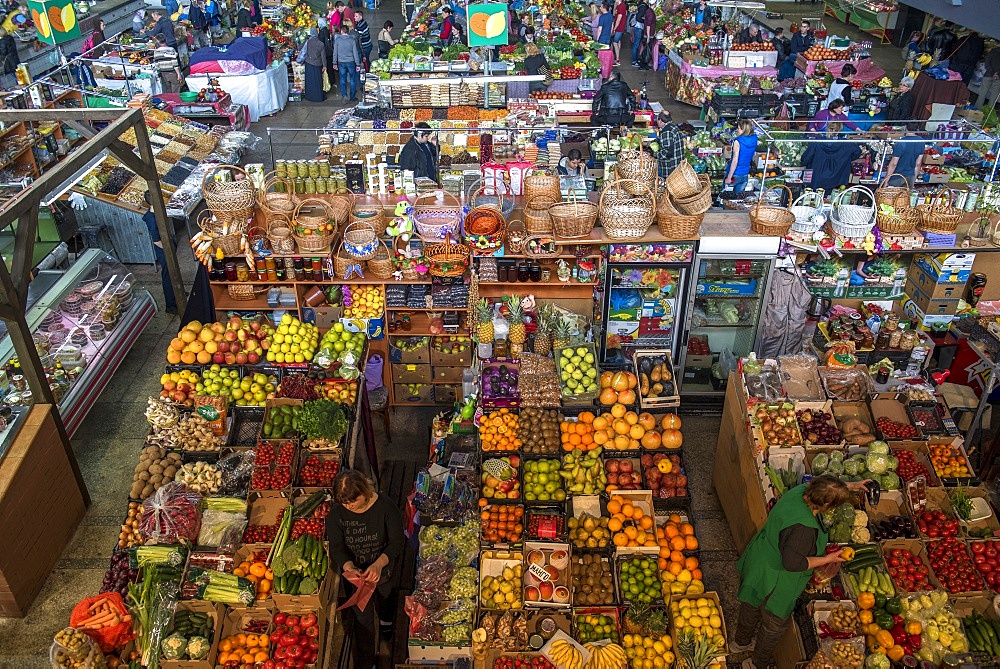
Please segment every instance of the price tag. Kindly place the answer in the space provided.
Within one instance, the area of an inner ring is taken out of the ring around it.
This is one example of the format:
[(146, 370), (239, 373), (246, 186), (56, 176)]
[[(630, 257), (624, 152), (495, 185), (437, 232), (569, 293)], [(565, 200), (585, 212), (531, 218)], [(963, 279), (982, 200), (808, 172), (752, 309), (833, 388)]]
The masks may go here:
[(547, 582), (551, 580), (551, 575), (541, 566), (535, 563), (529, 564), (528, 572), (532, 574), (537, 579), (543, 582)]

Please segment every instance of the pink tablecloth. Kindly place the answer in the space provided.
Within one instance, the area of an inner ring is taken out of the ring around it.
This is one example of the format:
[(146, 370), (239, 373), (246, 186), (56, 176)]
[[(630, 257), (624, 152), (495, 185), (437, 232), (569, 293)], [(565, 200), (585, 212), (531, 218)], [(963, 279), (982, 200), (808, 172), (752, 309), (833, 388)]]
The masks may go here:
[[(210, 106), (214, 108), (216, 114), (228, 118), (233, 126), (238, 130), (246, 130), (249, 126), (249, 120), (246, 105), (235, 103), (230, 103), (225, 107), (217, 103), (200, 102), (198, 103), (189, 103), (201, 106)], [(158, 94), (157, 97), (168, 103), (168, 107), (167, 111), (174, 114), (174, 108), (178, 106), (182, 107), (189, 104), (181, 101), (178, 94)], [(198, 116), (193, 116), (192, 119), (197, 120)]]
[(772, 67), (765, 67), (741, 69), (736, 69), (719, 66), (701, 67), (694, 66), (684, 61), (680, 66), (681, 73), (687, 75), (696, 75), (702, 78), (713, 79), (727, 76), (738, 77), (745, 73), (760, 77), (771, 77), (776, 76), (777, 70)]
[(855, 61), (809, 61), (799, 56), (796, 61), (796, 67), (799, 71), (804, 72), (807, 77), (811, 77), (821, 62), (827, 70), (836, 77), (840, 77), (840, 72), (846, 64), (851, 63), (857, 70), (856, 79), (862, 82), (878, 81), (887, 73), (875, 64), (871, 58), (865, 58)]

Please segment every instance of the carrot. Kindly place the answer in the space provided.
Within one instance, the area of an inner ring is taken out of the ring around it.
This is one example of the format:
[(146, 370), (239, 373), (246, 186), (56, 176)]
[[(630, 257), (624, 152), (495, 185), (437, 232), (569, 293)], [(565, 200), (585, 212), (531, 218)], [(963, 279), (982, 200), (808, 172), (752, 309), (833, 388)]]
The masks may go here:
[(111, 611), (105, 611), (80, 622), (80, 626), (90, 626), (111, 619), (115, 614)]

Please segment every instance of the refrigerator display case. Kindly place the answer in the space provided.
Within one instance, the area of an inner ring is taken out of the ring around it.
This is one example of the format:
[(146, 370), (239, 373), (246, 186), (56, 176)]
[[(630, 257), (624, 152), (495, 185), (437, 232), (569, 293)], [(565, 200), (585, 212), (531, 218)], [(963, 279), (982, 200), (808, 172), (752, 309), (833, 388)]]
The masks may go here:
[[(750, 238), (736, 240), (744, 250), (736, 252), (723, 242), (712, 240), (700, 247), (695, 264), (691, 302), (688, 312), (682, 363), (682, 392), (686, 395), (723, 395), (728, 376), (725, 369), (727, 360), (731, 362), (747, 355), (757, 348), (760, 323), (774, 260), (777, 253), (777, 240), (772, 251), (771, 245)], [(745, 247), (755, 245), (760, 248), (746, 250)]]
[[(156, 313), (156, 305), (148, 291), (135, 285), (132, 274), (119, 262), (98, 248), (85, 251), (67, 271), (43, 270), (31, 283), (26, 319), (67, 432), (72, 437), (135, 341)], [(35, 400), (20, 373), (20, 367), (11, 341), (4, 331), (0, 340), (0, 391), (5, 405), (13, 408), (30, 406)], [(11, 443), (3, 434), (1, 443)]]
[(601, 361), (608, 363), (626, 363), (635, 349), (668, 349), (676, 356), (680, 341), (695, 249), (694, 242), (656, 242), (652, 243), (613, 243), (608, 245), (608, 257), (605, 271), (602, 309), (604, 329), (600, 342)]

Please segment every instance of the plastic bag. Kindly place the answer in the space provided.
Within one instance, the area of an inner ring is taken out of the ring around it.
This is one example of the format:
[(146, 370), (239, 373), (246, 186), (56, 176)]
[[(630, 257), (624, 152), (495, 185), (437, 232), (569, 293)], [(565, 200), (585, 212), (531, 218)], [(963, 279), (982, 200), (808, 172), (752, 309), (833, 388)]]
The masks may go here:
[(803, 400), (823, 400), (825, 396), (818, 370), (818, 362), (816, 357), (805, 354), (778, 357), (780, 376), (788, 399)]
[(210, 509), (203, 511), (197, 543), (200, 546), (215, 548), (222, 552), (233, 552), (240, 546), (242, 535), (247, 524), (247, 519), (245, 513), (240, 513)]
[(853, 369), (825, 369), (820, 372), (824, 387), (828, 396), (834, 399), (844, 401), (864, 401), (874, 389), (870, 376), (864, 371), (852, 368)]
[(365, 364), (365, 374), (366, 388), (370, 391), (383, 387), (383, 371), (384, 361), (381, 355), (376, 353), (369, 356), (368, 360)]
[(720, 361), (719, 359), (720, 370), (723, 376), (721, 378), (728, 379), (729, 375), (736, 370), (738, 361), (736, 357), (728, 347), (724, 347), (720, 354)]
[(201, 495), (188, 489), (183, 483), (171, 482), (158, 490), (143, 503), (143, 510), (139, 529), (145, 543), (172, 544), (193, 542), (197, 540), (200, 528), (200, 514), (198, 506), (201, 500)]
[(222, 475), (222, 484), (214, 496), (223, 497), (238, 497), (245, 498), (247, 494), (254, 467), (254, 450), (250, 450), (234, 452), (219, 459), (217, 465)]
[[(118, 592), (109, 592), (81, 600), (74, 608), (70, 616), (70, 626), (85, 633), (97, 642), (102, 652), (108, 653), (134, 639), (131, 622), (124, 619), (129, 613), (124, 601)], [(110, 625), (116, 618), (119, 623)], [(109, 620), (105, 620), (109, 615), (113, 617)]]
[(104, 655), (96, 641), (88, 635), (68, 627), (57, 633), (50, 648), (50, 665), (55, 669), (101, 669), (107, 667)]

